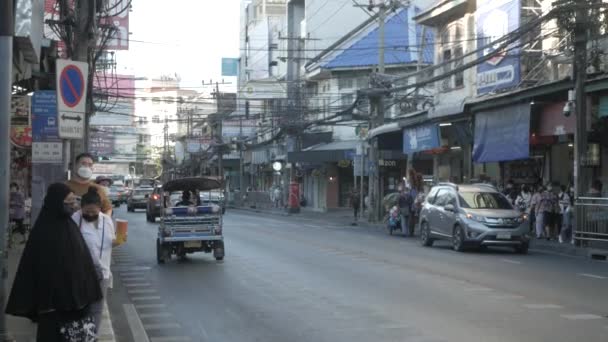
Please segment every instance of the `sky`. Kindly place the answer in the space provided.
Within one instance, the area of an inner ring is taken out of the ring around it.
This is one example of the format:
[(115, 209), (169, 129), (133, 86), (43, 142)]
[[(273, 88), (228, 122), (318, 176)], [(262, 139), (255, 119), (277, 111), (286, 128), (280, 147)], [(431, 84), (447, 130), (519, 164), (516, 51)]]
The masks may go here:
[[(207, 83), (211, 80), (221, 82), (221, 57), (239, 57), (240, 0), (133, 0), (129, 23), (131, 32), (129, 50), (117, 53), (118, 74), (132, 74), (138, 77), (157, 77), (163, 74), (179, 74), (182, 80), (181, 85), (185, 87), (200, 87), (203, 80)], [(224, 86), (223, 89), (235, 87), (236, 77), (224, 77), (226, 82), (231, 82), (232, 86)]]

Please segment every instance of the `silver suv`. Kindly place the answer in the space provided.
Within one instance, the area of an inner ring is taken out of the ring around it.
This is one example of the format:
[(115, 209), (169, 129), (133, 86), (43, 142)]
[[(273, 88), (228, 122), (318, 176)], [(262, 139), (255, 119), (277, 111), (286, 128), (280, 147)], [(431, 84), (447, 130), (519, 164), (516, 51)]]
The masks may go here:
[(451, 240), (453, 249), (457, 251), (463, 251), (468, 247), (480, 248), (486, 246), (502, 246), (513, 247), (516, 252), (523, 254), (528, 253), (529, 243), (529, 221), (527, 215), (520, 212), (513, 207), (507, 198), (490, 185), (481, 184), (475, 185), (458, 185), (450, 183), (440, 183), (431, 189), (423, 205), (420, 216), (421, 242), (424, 246), (432, 246), (435, 239), (442, 239)]

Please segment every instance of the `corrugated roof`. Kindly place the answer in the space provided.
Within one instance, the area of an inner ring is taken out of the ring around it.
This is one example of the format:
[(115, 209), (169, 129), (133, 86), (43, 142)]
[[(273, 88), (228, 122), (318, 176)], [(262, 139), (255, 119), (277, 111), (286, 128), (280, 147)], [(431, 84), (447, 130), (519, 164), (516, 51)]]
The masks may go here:
[[(422, 27), (416, 24), (412, 17), (420, 11), (412, 7), (401, 10), (392, 16), (387, 17), (385, 27), (385, 64), (390, 65), (405, 64), (417, 62), (419, 48), (422, 44)], [(324, 68), (331, 69), (354, 67), (364, 67), (378, 64), (379, 54), (378, 50), (379, 34), (378, 23), (373, 23), (373, 29), (341, 53), (331, 60), (324, 64)], [(433, 63), (434, 59), (434, 37), (430, 29), (425, 34), (425, 42), (423, 54), (423, 63)]]

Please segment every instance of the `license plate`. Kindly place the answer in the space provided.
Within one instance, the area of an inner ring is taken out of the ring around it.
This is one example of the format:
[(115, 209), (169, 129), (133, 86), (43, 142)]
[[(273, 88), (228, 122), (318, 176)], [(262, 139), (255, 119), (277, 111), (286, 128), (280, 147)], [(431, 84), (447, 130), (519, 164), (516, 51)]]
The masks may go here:
[(504, 240), (510, 240), (511, 238), (511, 233), (498, 233), (497, 235), (497, 239)]
[(184, 247), (187, 248), (200, 248), (202, 246), (202, 242), (200, 241), (188, 241), (184, 242)]

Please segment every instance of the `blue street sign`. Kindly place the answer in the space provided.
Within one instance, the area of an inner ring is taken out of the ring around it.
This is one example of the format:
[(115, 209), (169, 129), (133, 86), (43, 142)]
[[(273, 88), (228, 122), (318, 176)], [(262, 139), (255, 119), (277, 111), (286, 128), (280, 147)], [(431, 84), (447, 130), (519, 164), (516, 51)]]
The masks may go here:
[(55, 91), (36, 91), (32, 98), (32, 136), (33, 142), (50, 142), (61, 141), (58, 134), (57, 115), (57, 95)]
[(82, 99), (84, 95), (85, 83), (84, 77), (81, 71), (76, 66), (72, 65), (68, 65), (62, 72), (60, 76), (60, 93), (63, 101), (68, 107), (72, 108), (78, 105)]

